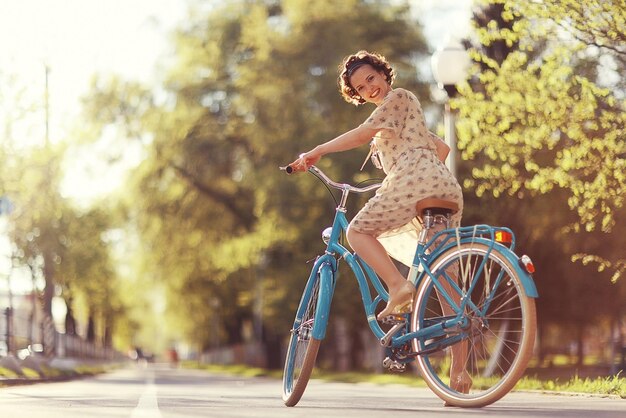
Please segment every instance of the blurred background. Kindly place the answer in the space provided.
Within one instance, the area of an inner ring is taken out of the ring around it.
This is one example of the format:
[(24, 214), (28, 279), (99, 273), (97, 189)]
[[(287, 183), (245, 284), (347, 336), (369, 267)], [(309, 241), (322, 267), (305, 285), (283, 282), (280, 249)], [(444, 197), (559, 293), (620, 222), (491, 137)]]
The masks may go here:
[[(517, 234), (518, 252), (530, 254), (537, 269), (539, 336), (531, 369), (607, 375), (623, 369), (626, 343), (626, 211), (624, 205), (626, 177), (625, 112), (626, 29), (624, 0), (591, 1), (565, 7), (562, 1), (518, 2), (499, 0), (132, 0), (0, 1), (0, 356), (130, 356), (150, 359), (175, 353), (182, 358), (280, 368), (291, 323), (310, 265), (306, 263), (324, 248), (319, 233), (332, 222), (334, 201), (312, 176), (286, 176), (277, 169), (308, 149), (362, 123), (373, 108), (348, 106), (337, 92), (337, 67), (345, 56), (364, 48), (387, 56), (398, 73), (395, 86), (413, 90), (421, 101), (430, 129), (446, 139), (456, 151), (451, 166), (465, 190), (465, 224), (486, 223), (511, 227)], [(337, 286), (329, 333), (320, 353), (319, 366), (336, 370), (381, 370), (382, 351), (368, 330), (355, 283), (344, 273)], [(383, 176), (370, 165), (358, 172), (368, 148), (325, 157), (319, 165), (336, 180), (354, 183)], [(350, 201), (349, 218), (364, 202), (364, 198)]]

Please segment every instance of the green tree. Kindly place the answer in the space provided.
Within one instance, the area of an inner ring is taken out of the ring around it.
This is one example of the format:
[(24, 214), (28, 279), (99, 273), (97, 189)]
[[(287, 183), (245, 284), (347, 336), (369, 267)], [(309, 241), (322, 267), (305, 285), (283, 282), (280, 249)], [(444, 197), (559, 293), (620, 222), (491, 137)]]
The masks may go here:
[[(624, 286), (610, 285), (606, 272), (612, 268), (613, 283), (624, 270), (621, 236), (613, 232), (616, 220), (623, 211), (624, 181), (624, 79), (614, 77), (624, 70), (623, 27), (624, 14), (623, 1), (589, 2), (584, 5), (567, 1), (524, 2), (491, 1), (479, 3), (495, 14), (478, 21), (477, 33), (480, 43), (472, 52), (481, 70), (471, 83), (461, 88), (461, 96), (453, 102), (460, 112), (459, 131), (459, 146), (473, 167), (464, 184), (467, 189), (474, 190), (482, 202), (513, 201), (508, 211), (496, 210), (516, 231), (523, 231), (522, 241), (539, 266), (538, 283), (542, 297), (539, 304), (540, 317), (573, 327), (579, 337), (586, 325), (599, 323), (600, 318), (615, 315), (615, 303)], [(572, 258), (588, 263), (597, 262), (604, 271), (599, 275), (589, 268), (571, 265)], [(591, 286), (589, 277), (598, 276)]]
[(102, 208), (87, 209), (84, 213), (75, 212), (76, 217), (67, 223), (67, 230), (62, 240), (65, 255), (59, 264), (56, 283), (60, 288), (68, 309), (66, 324), (76, 320), (71, 314), (74, 310), (73, 299), (83, 299), (88, 310), (85, 314), (87, 321), (94, 319), (99, 328), (94, 334), (99, 336), (101, 343), (107, 347), (112, 347), (113, 337), (116, 322), (123, 318), (125, 309), (120, 300), (120, 292), (117, 274), (112, 264), (110, 243), (107, 237), (107, 232), (111, 229), (109, 213)]
[(88, 310), (82, 319), (84, 323), (90, 322), (99, 328), (92, 331), (104, 345), (111, 346), (113, 325), (122, 309), (116, 298), (115, 273), (110, 263), (109, 251), (104, 235), (109, 227), (107, 215), (102, 210), (80, 211), (73, 207), (59, 192), (59, 182), (61, 178), (61, 156), (65, 147), (60, 145), (29, 148), (22, 151), (19, 157), (11, 158), (11, 173), (6, 177), (7, 193), (13, 202), (15, 208), (10, 218), (10, 237), (17, 249), (17, 258), (30, 267), (36, 277), (43, 278), (42, 302), (44, 315), (52, 319), (52, 298), (57, 294), (63, 297), (68, 307), (67, 325), (71, 334), (75, 329), (75, 321), (73, 299), (81, 298)]
[[(462, 90), (463, 96), (457, 102), (462, 118), (459, 124), (459, 145), (468, 160), (481, 153), (489, 161), (472, 170), (473, 179), (466, 183), (475, 187), (479, 195), (489, 190), (496, 196), (505, 192), (512, 195), (532, 191), (544, 193), (556, 188), (568, 190), (568, 204), (578, 214), (582, 228), (589, 231), (599, 226), (603, 232), (609, 232), (614, 222), (613, 214), (623, 206), (624, 178), (624, 101), (618, 98), (623, 95), (624, 86), (622, 78), (608, 86), (602, 86), (598, 76), (603, 73), (618, 74), (624, 70), (624, 50), (620, 41), (624, 36), (624, 25), (613, 25), (624, 19), (623, 1), (593, 2), (589, 4), (564, 7), (575, 2), (557, 1), (518, 3), (501, 0), (492, 2), (505, 5), (502, 15), (505, 20), (518, 19), (512, 29), (499, 29), (493, 23), (477, 30), (482, 43), (488, 45), (499, 39), (509, 44), (519, 43), (520, 49), (510, 54), (501, 63), (475, 50), (474, 58), (489, 68), (479, 74), (481, 91), (474, 91), (467, 87)], [(550, 45), (541, 56), (528, 59), (536, 45), (546, 43)], [(589, 10), (598, 12), (592, 17), (587, 15)], [(588, 16), (587, 25), (580, 16)], [(614, 65), (605, 67), (606, 60)]]
[[(360, 123), (372, 109), (350, 107), (339, 97), (337, 86), (337, 66), (343, 57), (361, 48), (384, 53), (398, 69), (398, 84), (427, 97), (425, 85), (416, 79), (415, 60), (426, 55), (427, 48), (417, 23), (411, 20), (408, 6), (405, 2), (348, 0), (343, 2), (286, 0), (229, 2), (191, 18), (174, 36), (176, 59), (165, 80), (166, 94), (153, 95), (145, 88), (118, 80), (97, 80), (85, 106), (92, 120), (104, 127), (129, 121), (142, 128), (133, 136), (146, 144), (144, 162), (134, 171), (124, 205), (129, 221), (135, 224), (143, 245), (141, 274), (167, 284), (170, 322), (175, 322), (185, 338), (203, 349), (218, 343), (235, 343), (243, 340), (242, 325), (259, 320), (258, 298), (262, 296), (263, 337), (268, 344), (277, 344), (286, 332), (310, 266), (305, 263), (320, 249), (319, 231), (331, 220), (333, 204), (323, 187), (308, 177), (288, 178), (277, 167), (293, 160), (298, 153)], [(323, 168), (344, 181), (359, 181), (372, 176), (372, 172), (356, 174), (367, 150), (363, 149), (348, 157), (336, 156), (322, 160)], [(346, 280), (338, 290), (338, 311), (354, 322), (363, 315), (353, 309), (360, 302)], [(212, 329), (217, 320), (223, 325), (218, 331)], [(354, 201), (352, 209), (363, 203)]]
[(64, 256), (63, 235), (60, 231), (64, 231), (70, 210), (66, 203), (59, 195), (55, 188), (59, 178), (60, 168), (58, 159), (52, 156), (49, 148), (43, 148), (32, 149), (29, 156), (27, 150), (22, 158), (13, 161), (12, 170), (13, 175), (7, 179), (9, 184), (9, 195), (15, 203), (15, 207), (10, 224), (10, 237), (19, 250), (19, 256), (30, 266), (33, 271), (40, 271), (45, 281), (43, 293), (43, 310), (45, 315), (52, 317), (51, 303), (55, 292), (55, 279), (56, 267)]
[[(0, 195), (4, 195), (10, 200), (13, 210), (9, 218), (9, 236), (15, 247), (14, 262), (29, 266), (35, 282), (43, 281), (40, 298), (46, 318), (52, 318), (52, 300), (55, 295), (63, 297), (67, 303), (66, 333), (76, 333), (76, 300), (81, 300), (86, 312), (77, 317), (87, 324), (89, 316), (95, 318), (92, 322), (98, 329), (96, 334), (104, 345), (110, 346), (114, 321), (118, 319), (123, 310), (118, 302), (114, 270), (111, 265), (108, 244), (103, 238), (110, 225), (107, 209), (79, 210), (61, 194), (60, 185), (64, 175), (63, 166), (68, 147), (75, 145), (77, 136), (62, 143), (49, 143), (43, 124), (43, 103), (18, 74), (0, 72)], [(45, 321), (51, 327), (52, 321)]]

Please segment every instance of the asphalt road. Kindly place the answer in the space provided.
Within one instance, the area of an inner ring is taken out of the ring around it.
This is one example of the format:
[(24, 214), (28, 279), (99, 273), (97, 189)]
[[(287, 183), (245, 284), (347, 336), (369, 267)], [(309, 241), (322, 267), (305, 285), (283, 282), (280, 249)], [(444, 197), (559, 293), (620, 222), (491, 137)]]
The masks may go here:
[(626, 400), (600, 397), (549, 395), (537, 393), (512, 393), (493, 405), (480, 409), (464, 409), (444, 407), (442, 402), (428, 390), (388, 385), (327, 383), (315, 380), (311, 382), (299, 404), (292, 408), (284, 407), (281, 398), (281, 382), (275, 379), (263, 378), (246, 378), (217, 375), (195, 370), (171, 369), (164, 365), (152, 365), (146, 368), (139, 366), (116, 371), (99, 376), (64, 382), (35, 384), (0, 388), (0, 418), (73, 418), (123, 417), (138, 418), (218, 417), (329, 417), (354, 418), (415, 417), (423, 418), (440, 417), (540, 417), (578, 417), (583, 418), (626, 417)]

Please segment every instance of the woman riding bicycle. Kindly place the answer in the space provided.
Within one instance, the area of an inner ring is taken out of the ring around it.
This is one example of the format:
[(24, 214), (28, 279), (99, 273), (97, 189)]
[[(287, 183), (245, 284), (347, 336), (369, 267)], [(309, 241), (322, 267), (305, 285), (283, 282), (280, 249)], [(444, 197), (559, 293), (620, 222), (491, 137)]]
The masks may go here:
[[(342, 95), (347, 102), (357, 105), (371, 102), (377, 106), (371, 115), (361, 125), (300, 155), (290, 166), (297, 171), (304, 171), (318, 162), (323, 155), (352, 149), (372, 141), (370, 153), (378, 160), (386, 176), (380, 188), (351, 221), (347, 234), (348, 242), (353, 249), (366, 263), (372, 267), (388, 288), (389, 298), (387, 305), (378, 315), (379, 320), (389, 315), (400, 313), (411, 303), (416, 287), (404, 277), (390, 258), (389, 254), (410, 266), (417, 243), (418, 230), (416, 202), (428, 198), (437, 198), (457, 203), (459, 210), (452, 217), (451, 227), (460, 227), (463, 204), (462, 190), (456, 179), (444, 164), (450, 149), (440, 138), (427, 129), (420, 103), (413, 93), (401, 88), (391, 88), (396, 74), (384, 56), (366, 51), (360, 51), (345, 58), (339, 69), (339, 86)], [(453, 360), (451, 375), (453, 384), (463, 391), (468, 390), (471, 383), (463, 372), (464, 347), (455, 347), (452, 354)], [(429, 232), (430, 238), (445, 227), (438, 225)], [(407, 259), (400, 255), (402, 249), (411, 251)]]
[[(426, 198), (437, 198), (457, 203), (460, 209), (452, 218), (452, 227), (459, 227), (462, 213), (463, 199), (460, 185), (444, 164), (450, 148), (439, 138), (427, 129), (420, 104), (415, 95), (409, 91), (399, 88), (392, 89), (395, 73), (383, 55), (360, 51), (347, 57), (340, 67), (339, 82), (341, 93), (345, 100), (352, 104), (374, 103), (377, 107), (366, 121), (357, 127), (303, 154), (289, 166), (303, 171), (316, 163), (323, 155), (355, 148), (372, 140), (372, 150), (379, 159), (386, 176), (381, 187), (352, 220), (347, 233), (348, 242), (357, 254), (371, 266), (388, 287), (390, 297), (385, 309), (377, 315), (379, 319), (398, 312), (411, 301), (415, 290), (414, 285), (406, 280), (394, 264), (388, 254), (394, 255), (394, 248), (410, 248), (414, 251), (417, 243), (416, 202)], [(430, 232), (431, 236), (442, 228), (433, 228)]]

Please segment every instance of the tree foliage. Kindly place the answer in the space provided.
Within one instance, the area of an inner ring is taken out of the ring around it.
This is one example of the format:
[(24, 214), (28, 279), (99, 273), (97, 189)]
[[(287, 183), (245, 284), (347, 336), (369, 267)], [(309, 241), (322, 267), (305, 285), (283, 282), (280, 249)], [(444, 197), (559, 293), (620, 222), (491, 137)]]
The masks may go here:
[[(100, 331), (96, 334), (104, 345), (111, 345), (111, 332), (121, 308), (117, 298), (115, 272), (111, 263), (108, 244), (105, 239), (105, 233), (110, 227), (108, 214), (101, 209), (79, 210), (60, 194), (59, 183), (62, 177), (61, 160), (66, 146), (60, 144), (53, 146), (34, 147), (22, 151), (19, 156), (13, 155), (9, 162), (10, 169), (5, 177), (6, 192), (14, 208), (10, 216), (9, 235), (15, 247), (17, 260), (29, 266), (33, 274), (33, 280), (39, 277), (43, 278), (42, 301), (44, 314), (52, 318), (52, 298), (56, 295), (63, 297), (68, 307), (68, 324), (74, 324), (77, 317), (85, 325), (91, 317)], [(73, 303), (77, 298), (83, 300), (86, 307), (85, 312), (76, 312)]]
[[(32, 275), (33, 289), (39, 292), (44, 315), (52, 318), (52, 298), (59, 295), (66, 301), (68, 312), (66, 323), (68, 333), (76, 333), (76, 320), (86, 324), (90, 318), (95, 319), (94, 323), (99, 329), (96, 334), (102, 344), (110, 346), (112, 329), (115, 321), (120, 319), (121, 310), (116, 293), (115, 274), (109, 255), (109, 247), (103, 238), (110, 225), (107, 209), (103, 208), (88, 210), (77, 209), (61, 192), (61, 183), (64, 176), (63, 163), (70, 141), (50, 143), (43, 128), (43, 104), (34, 98), (41, 96), (30, 86), (25, 84), (18, 74), (0, 73), (0, 130), (0, 191), (5, 202), (10, 202), (11, 213), (2, 213), (8, 220), (8, 234), (11, 241), (12, 261), (16, 266), (28, 266)], [(78, 311), (75, 304), (76, 300), (81, 300), (85, 309)]]
[[(487, 192), (494, 195), (531, 196), (559, 189), (565, 191), (568, 205), (578, 216), (568, 227), (573, 231), (594, 231), (611, 232), (616, 218), (623, 210), (626, 193), (625, 92), (624, 79), (618, 75), (624, 73), (626, 58), (623, 40), (626, 35), (626, 27), (622, 23), (626, 13), (623, 0), (578, 3), (572, 1), (514, 2), (499, 0), (481, 3), (501, 5), (501, 18), (511, 24), (504, 28), (492, 21), (476, 30), (481, 44), (487, 46), (499, 42), (518, 47), (499, 62), (480, 49), (473, 50), (473, 57), (483, 68), (474, 83), (461, 86), (461, 96), (453, 103), (459, 110), (459, 145), (465, 159), (477, 161), (465, 186), (476, 190), (479, 196)], [(605, 256), (616, 268), (616, 276), (623, 270), (623, 261), (617, 261), (621, 255), (614, 252)]]
[[(301, 152), (356, 125), (372, 110), (347, 106), (337, 90), (337, 67), (343, 57), (362, 48), (384, 53), (395, 65), (399, 73), (398, 84), (425, 94), (425, 85), (416, 80), (415, 59), (428, 51), (418, 26), (411, 20), (408, 5), (402, 2), (348, 0), (343, 2), (286, 0), (222, 3), (190, 18), (174, 35), (175, 58), (164, 82), (165, 94), (155, 95), (137, 85), (112, 79), (98, 79), (85, 105), (90, 117), (103, 127), (124, 122), (126, 111), (141, 129), (133, 137), (145, 144), (145, 159), (133, 174), (123, 207), (141, 238), (142, 274), (168, 285), (168, 318), (185, 338), (203, 349), (220, 341), (236, 342), (242, 339), (242, 325), (264, 319), (264, 339), (278, 338), (286, 329), (310, 266), (304, 263), (320, 250), (319, 231), (331, 221), (333, 205), (324, 188), (307, 177), (288, 178), (277, 169)], [(322, 160), (323, 168), (344, 181), (362, 181), (372, 173), (355, 174), (367, 151), (363, 149), (348, 157), (338, 156)], [(225, 325), (219, 331), (212, 329), (217, 321)], [(346, 294), (357, 304), (354, 292)], [(262, 313), (257, 309), (261, 297)]]
[[(518, 233), (520, 253), (529, 253), (537, 266), (536, 281), (540, 296), (537, 302), (540, 334), (555, 323), (582, 347), (581, 337), (588, 326), (597, 327), (604, 319), (617, 320), (623, 313), (624, 283), (616, 281), (624, 271), (623, 253), (624, 237), (617, 232), (623, 230), (624, 160), (624, 81), (618, 75), (624, 68), (622, 34), (614, 33), (607, 12), (623, 16), (623, 2), (591, 2), (583, 4), (563, 1), (524, 2), (479, 1), (475, 14), (475, 41), (471, 52), (476, 64), (474, 77), (460, 89), (462, 95), (452, 102), (459, 110), (459, 145), (466, 160), (461, 166), (466, 190), (466, 222), (481, 222), (486, 215), (480, 207), (490, 207), (489, 222), (506, 224)], [(540, 353), (550, 341), (540, 339)], [(590, 19), (586, 25), (581, 16)]]

